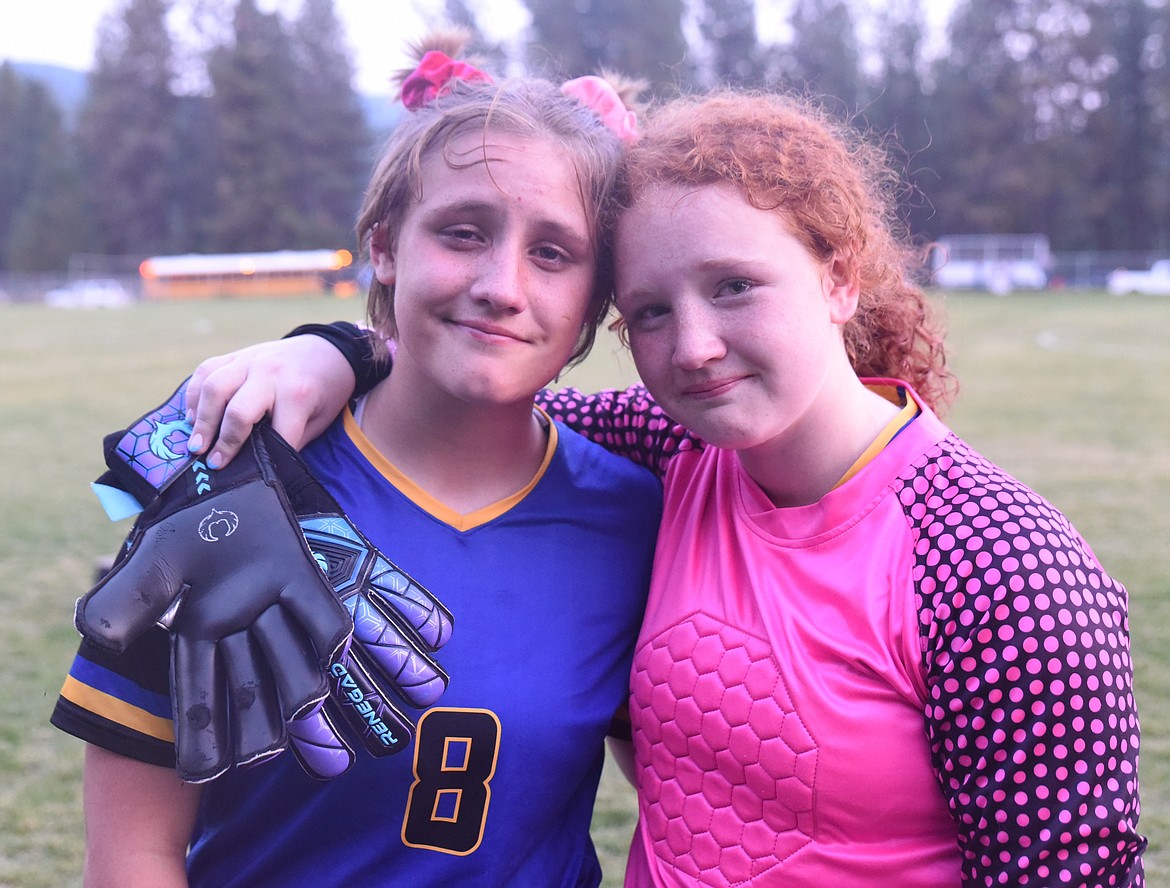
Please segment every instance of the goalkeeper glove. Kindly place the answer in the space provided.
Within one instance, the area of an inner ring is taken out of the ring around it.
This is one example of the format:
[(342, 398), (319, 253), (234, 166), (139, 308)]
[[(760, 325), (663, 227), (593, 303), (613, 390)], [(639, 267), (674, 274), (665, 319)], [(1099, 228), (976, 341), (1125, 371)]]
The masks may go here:
[[(172, 641), (172, 685), (178, 773), (190, 783), (213, 779), (233, 764), (250, 764), (274, 755), (287, 746), (289, 721), (298, 753), (306, 734), (318, 752), (329, 746), (329, 755), (297, 756), (314, 776), (332, 776), (352, 762), (352, 753), (328, 713), (339, 713), (357, 725), (366, 748), (381, 755), (398, 750), (410, 739), (411, 723), (393, 703), (387, 688), (399, 689), (411, 705), (429, 705), (446, 686), (446, 676), (428, 654), (446, 641), (452, 622), (444, 607), (368, 544), (292, 449), (265, 424), (255, 430), (242, 454), (224, 469), (213, 472), (187, 453), (183, 386), (165, 403), (125, 431), (106, 437), (107, 473), (98, 482), (127, 492), (147, 504), (113, 570), (78, 602), (75, 622), (81, 634), (94, 643), (119, 652), (157, 623), (169, 630)], [(304, 521), (342, 528), (351, 548), (347, 559), (307, 544)], [(346, 653), (356, 615), (377, 614), (384, 631), (376, 633), (367, 619), (362, 636), (372, 647)], [(321, 707), (330, 689), (344, 704)], [(393, 638), (380, 647), (371, 642)]]

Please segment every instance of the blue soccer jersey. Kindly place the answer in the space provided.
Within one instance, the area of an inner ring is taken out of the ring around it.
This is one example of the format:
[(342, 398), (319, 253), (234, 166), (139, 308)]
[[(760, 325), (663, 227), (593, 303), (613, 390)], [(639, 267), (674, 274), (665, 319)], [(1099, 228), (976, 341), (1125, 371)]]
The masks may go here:
[[(420, 714), (416, 740), (403, 754), (376, 760), (360, 752), (352, 770), (323, 783), (306, 776), (289, 753), (252, 769), (234, 770), (206, 786), (188, 861), (191, 886), (292, 886), (487, 885), (594, 886), (601, 878), (588, 827), (614, 712), (625, 711), (633, 646), (643, 611), (661, 505), (661, 486), (649, 473), (552, 423), (545, 463), (528, 488), (472, 515), (456, 515), (415, 487), (376, 452), (348, 412), (303, 453), (312, 470), (375, 545), (439, 597), (455, 616), (454, 635), (438, 655), (451, 683), (438, 705)], [(157, 764), (173, 764), (165, 637), (159, 633), (118, 658), (82, 647), (54, 713), (54, 723), (92, 743)]]

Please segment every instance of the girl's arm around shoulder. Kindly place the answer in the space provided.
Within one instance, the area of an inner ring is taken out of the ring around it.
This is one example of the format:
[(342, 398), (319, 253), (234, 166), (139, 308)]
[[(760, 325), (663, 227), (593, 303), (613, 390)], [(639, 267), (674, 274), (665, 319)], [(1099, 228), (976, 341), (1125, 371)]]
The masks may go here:
[(537, 403), (553, 418), (613, 453), (648, 468), (660, 477), (665, 474), (667, 464), (676, 452), (702, 447), (700, 441), (691, 433), (668, 417), (643, 386), (638, 384), (623, 390), (611, 389), (588, 395), (573, 387), (557, 391), (545, 390), (537, 394)]
[(387, 374), (390, 365), (376, 362), (368, 333), (353, 325), (340, 322), (333, 325), (307, 325), (296, 329), (284, 339), (262, 343), (204, 360), (194, 371), (185, 387), (186, 401), (193, 427), (189, 445), (193, 453), (206, 453), (210, 467), (220, 468), (236, 456), (255, 424), (267, 414), (275, 431), (298, 449), (322, 433), (345, 406), (357, 386), (362, 393)]
[(89, 888), (184, 888), (187, 884), (185, 860), (202, 792), (201, 787), (181, 782), (174, 769), (143, 763), (88, 743), (84, 763), (84, 812), (86, 839), (84, 885)]
[(947, 804), (959, 830), (965, 884), (1142, 885), (1144, 839), (1137, 831), (1139, 730), (1133, 691), (1126, 590), (1108, 575), (1068, 520), (1044, 499), (961, 445), (936, 464), (938, 474), (920, 473), (918, 485), (903, 491), (903, 503), (916, 525), (915, 574), (926, 685), (925, 717), (932, 759)]

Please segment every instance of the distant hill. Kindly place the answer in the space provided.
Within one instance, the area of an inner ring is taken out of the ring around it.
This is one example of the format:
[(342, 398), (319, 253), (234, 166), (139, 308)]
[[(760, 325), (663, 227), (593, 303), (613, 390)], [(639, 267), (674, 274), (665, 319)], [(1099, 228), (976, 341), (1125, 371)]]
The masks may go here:
[[(67, 126), (71, 127), (76, 121), (79, 108), (84, 98), (87, 86), (87, 72), (55, 65), (30, 62), (12, 62), (13, 67), (21, 77), (38, 82), (46, 87), (62, 111)], [(368, 124), (379, 141), (388, 134), (401, 111), (401, 106), (391, 101), (389, 95), (361, 95), (361, 102)]]
[(42, 84), (50, 93), (62, 111), (67, 126), (73, 126), (87, 87), (87, 76), (86, 72), (55, 65), (32, 62), (12, 62), (13, 69), (22, 77)]

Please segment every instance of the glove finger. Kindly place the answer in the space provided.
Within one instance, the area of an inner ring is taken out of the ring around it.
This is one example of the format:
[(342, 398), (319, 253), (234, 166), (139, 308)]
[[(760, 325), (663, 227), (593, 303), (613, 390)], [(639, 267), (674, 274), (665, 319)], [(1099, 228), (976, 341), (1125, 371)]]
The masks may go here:
[(154, 534), (147, 532), (137, 538), (124, 558), (117, 563), (106, 576), (78, 601), (75, 612), (75, 626), (82, 636), (96, 645), (119, 653), (147, 631), (175, 604), (180, 593), (186, 588), (169, 559), (157, 556)]
[(258, 762), (276, 755), (287, 746), (288, 739), (278, 697), (260, 645), (246, 631), (224, 638), (220, 645), (226, 674), (230, 709), (230, 722), (234, 744), (234, 761), (236, 765), (245, 765)]
[(288, 723), (288, 732), (294, 754), (302, 768), (312, 777), (323, 780), (338, 776), (350, 768), (355, 760), (354, 752), (336, 725), (336, 706), (327, 699), (305, 715)]
[(178, 775), (186, 782), (199, 783), (213, 779), (227, 770), (231, 762), (230, 730), (225, 683), (220, 672), (218, 654), (214, 642), (188, 639), (176, 634), (172, 639), (171, 674)]
[(359, 647), (355, 644), (346, 656), (330, 667), (330, 696), (349, 731), (358, 738), (369, 753), (376, 757), (383, 757), (400, 751), (410, 744), (415, 728), (409, 718), (394, 704), (390, 695), (372, 676), (373, 672)]
[(331, 663), (337, 660), (348, 643), (352, 634), (352, 621), (349, 611), (327, 585), (324, 577), (313, 576), (310, 581), (289, 586), (280, 596), (281, 605), (300, 624), (301, 630), (317, 653), (319, 670), (323, 670)]
[(404, 622), (416, 632), (424, 645), (433, 652), (445, 644), (452, 631), (452, 617), (449, 611), (424, 587), (394, 564), (366, 539), (348, 519), (339, 514), (319, 514), (300, 518), (300, 523), (306, 542), (336, 593), (343, 601), (371, 587), (383, 597), (387, 605), (400, 613)]
[(358, 596), (346, 602), (352, 609), (355, 641), (361, 644), (369, 660), (370, 669), (379, 671), (408, 703), (417, 708), (424, 708), (435, 703), (447, 687), (448, 677), (436, 661), (425, 652), (414, 635), (401, 624), (401, 617), (394, 611), (380, 608), (364, 596)]
[(268, 662), (271, 674), (276, 684), (284, 721), (289, 721), (301, 715), (325, 697), (328, 692), (328, 685), (317, 654), (291, 616), (281, 607), (273, 606), (261, 613), (253, 623), (252, 630)]
[(424, 587), (386, 558), (379, 553), (368, 582), (382, 604), (397, 611), (432, 651), (440, 649), (450, 637), (453, 626), (453, 619), (449, 610)]

